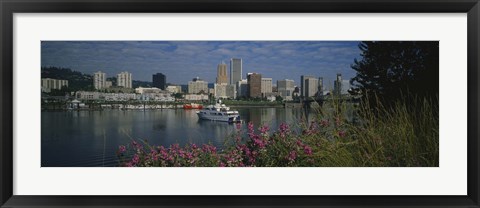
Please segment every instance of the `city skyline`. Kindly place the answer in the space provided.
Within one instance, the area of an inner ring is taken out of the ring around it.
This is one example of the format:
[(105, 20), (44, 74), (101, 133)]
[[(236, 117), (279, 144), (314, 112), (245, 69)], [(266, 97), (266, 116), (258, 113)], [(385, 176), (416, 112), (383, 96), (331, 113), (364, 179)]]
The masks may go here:
[[(325, 84), (331, 87), (337, 73), (342, 73), (344, 78), (351, 79), (356, 73), (350, 67), (354, 59), (359, 57), (358, 41), (343, 41), (339, 42), (333, 41), (156, 41), (152, 42), (142, 41), (138, 42), (132, 41), (42, 41), (42, 67), (51, 66), (63, 67), (89, 74), (100, 71), (110, 75), (117, 74), (123, 71), (128, 71), (133, 74), (135, 80), (147, 81), (152, 82), (152, 74), (161, 73), (166, 75), (169, 83), (178, 84), (186, 84), (194, 77), (199, 77), (210, 83), (215, 83), (217, 76), (217, 65), (225, 61), (230, 69), (231, 58), (237, 58), (242, 59), (242, 77), (246, 79), (246, 74), (252, 72), (260, 73), (265, 77), (272, 78), (274, 82), (285, 79), (293, 79), (296, 83), (300, 83), (300, 75), (323, 76)], [(228, 77), (231, 77), (230, 70), (228, 70)]]

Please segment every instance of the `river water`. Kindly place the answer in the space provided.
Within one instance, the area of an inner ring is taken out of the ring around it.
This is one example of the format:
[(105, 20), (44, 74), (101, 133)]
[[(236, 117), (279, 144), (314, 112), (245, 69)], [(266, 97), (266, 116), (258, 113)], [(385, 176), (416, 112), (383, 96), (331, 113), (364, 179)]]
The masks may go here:
[(297, 123), (305, 115), (301, 109), (283, 108), (235, 108), (245, 122), (239, 125), (213, 121), (199, 120), (194, 110), (173, 109), (153, 110), (132, 110), (128, 111), (118, 110), (88, 111), (61, 111), (53, 112), (43, 111), (41, 115), (41, 161), (42, 167), (105, 167), (119, 165), (115, 153), (119, 145), (127, 145), (133, 140), (147, 140), (149, 144), (168, 146), (177, 142), (182, 146), (188, 143), (194, 143), (198, 145), (209, 143), (221, 148), (226, 140), (232, 139), (232, 134), (236, 132), (236, 128), (240, 127), (245, 133), (248, 121), (253, 123), (257, 129), (259, 125), (265, 124), (270, 126), (271, 131), (276, 130), (283, 121), (290, 124)]

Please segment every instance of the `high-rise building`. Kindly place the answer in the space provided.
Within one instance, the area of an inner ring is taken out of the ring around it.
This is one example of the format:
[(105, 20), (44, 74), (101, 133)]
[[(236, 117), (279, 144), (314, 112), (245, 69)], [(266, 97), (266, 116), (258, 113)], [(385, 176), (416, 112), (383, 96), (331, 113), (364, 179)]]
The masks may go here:
[(338, 73), (335, 81), (334, 82), (334, 94), (337, 95), (341, 95), (342, 91), (342, 75), (339, 73)]
[(95, 73), (94, 74), (93, 80), (94, 88), (98, 90), (103, 89), (106, 87), (106, 74), (100, 71), (99, 71)]
[(255, 73), (248, 73), (247, 76), (248, 88), (248, 92), (249, 92), (248, 96), (252, 98), (260, 98), (262, 95), (261, 91), (262, 79), (261, 74)]
[(222, 84), (222, 83), (226, 84), (228, 83), (227, 72), (227, 65), (223, 63), (222, 63), (217, 66), (217, 74), (216, 83), (218, 84)]
[(246, 79), (242, 79), (242, 80), (237, 82), (236, 85), (236, 91), (237, 97), (248, 97), (248, 81)]
[(323, 77), (319, 77), (318, 80), (318, 92), (321, 94), (319, 95), (323, 95), (324, 86), (323, 81)]
[(292, 100), (293, 98), (293, 93), (295, 89), (294, 82), (294, 80), (286, 79), (284, 80), (277, 80), (277, 89), (279, 94), (283, 99), (288, 100)]
[(266, 97), (267, 95), (272, 93), (272, 78), (261, 78), (261, 92), (263, 97)]
[(152, 75), (152, 83), (153, 87), (155, 87), (164, 90), (166, 89), (166, 76), (164, 74), (160, 73), (155, 73), (157, 74)]
[(227, 98), (227, 94), (226, 92), (227, 88), (227, 84), (223, 83), (221, 84), (214, 84), (214, 93), (215, 91), (214, 95), (217, 99), (220, 98)]
[(51, 92), (52, 89), (56, 89), (59, 90), (63, 88), (64, 87), (68, 87), (68, 80), (62, 80), (47, 78), (43, 78), (41, 79), (42, 83), (41, 85), (42, 89), (42, 92), (47, 92), (47, 93)]
[(234, 85), (227, 85), (226, 88), (226, 95), (229, 99), (230, 98), (236, 99), (236, 86)]
[(242, 80), (242, 59), (236, 58), (232, 58), (230, 61), (230, 84), (234, 84)]
[(132, 74), (128, 72), (122, 72), (119, 74), (117, 74), (117, 86), (127, 88), (132, 88)]
[(318, 91), (319, 79), (313, 76), (308, 76), (302, 75), (301, 78), (301, 94), (300, 92), (301, 97), (306, 98), (315, 96)]
[(305, 80), (304, 88), (305, 87), (304, 93), (304, 98), (312, 97), (316, 96), (316, 95), (318, 91), (318, 83), (319, 83), (317, 78), (309, 78)]
[(198, 77), (195, 78), (188, 82), (188, 93), (191, 94), (204, 93), (208, 93), (208, 82), (204, 81)]

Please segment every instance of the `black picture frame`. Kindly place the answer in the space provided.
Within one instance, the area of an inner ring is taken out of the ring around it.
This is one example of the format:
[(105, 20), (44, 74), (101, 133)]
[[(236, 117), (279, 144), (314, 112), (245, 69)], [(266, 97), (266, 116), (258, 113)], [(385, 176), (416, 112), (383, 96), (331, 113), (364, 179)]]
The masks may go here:
[[(480, 132), (478, 127), (479, 111), (479, 59), (479, 35), (480, 5), (478, 0), (411, 0), (407, 1), (393, 0), (333, 0), (231, 0), (227, 1), (213, 0), (89, 0), (82, 1), (52, 0), (0, 0), (1, 20), (1, 48), (0, 61), (1, 65), (0, 82), (0, 110), (1, 124), (0, 133), (1, 137), (0, 148), (0, 204), (4, 207), (120, 207), (274, 207), (368, 207), (374, 206), (427, 207), (443, 206), (448, 207), (480, 207), (479, 181), (479, 138)], [(259, 12), (270, 13), (290, 12), (295, 13), (315, 13), (319, 12), (342, 13), (468, 13), (468, 18), (468, 179), (468, 194), (464, 196), (35, 196), (13, 195), (13, 124), (14, 118), (12, 112), (14, 108), (13, 93), (13, 13), (116, 13), (153, 13), (160, 12), (169, 13), (210, 12), (255, 13)]]

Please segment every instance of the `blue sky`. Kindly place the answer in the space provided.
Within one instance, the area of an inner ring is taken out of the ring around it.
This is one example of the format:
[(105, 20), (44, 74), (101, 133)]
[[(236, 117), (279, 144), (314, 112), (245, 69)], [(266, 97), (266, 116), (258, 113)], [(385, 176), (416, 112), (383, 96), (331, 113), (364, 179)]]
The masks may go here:
[(349, 79), (355, 76), (355, 71), (349, 68), (355, 58), (359, 58), (358, 42), (352, 41), (335, 42), (331, 41), (41, 41), (41, 66), (63, 67), (89, 74), (99, 71), (106, 72), (108, 77), (112, 77), (123, 71), (130, 71), (134, 80), (152, 81), (152, 74), (160, 72), (167, 76), (167, 82), (177, 84), (185, 84), (193, 78), (197, 76), (209, 82), (215, 82), (217, 65), (223, 61), (229, 65), (230, 58), (243, 58), (243, 78), (249, 72), (261, 73), (263, 77), (273, 78), (275, 86), (277, 79), (295, 79), (295, 84), (299, 85), (300, 75), (310, 75), (324, 77), (325, 85), (332, 85), (337, 73), (342, 73), (344, 79)]

